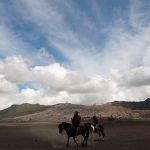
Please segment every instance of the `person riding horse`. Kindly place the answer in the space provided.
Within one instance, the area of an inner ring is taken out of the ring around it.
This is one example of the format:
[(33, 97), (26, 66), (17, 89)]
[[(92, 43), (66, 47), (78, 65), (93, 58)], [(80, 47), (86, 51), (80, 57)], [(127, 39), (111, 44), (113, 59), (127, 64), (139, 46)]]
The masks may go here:
[(81, 120), (81, 117), (77, 111), (74, 113), (74, 115), (72, 119), (72, 127), (76, 134), (77, 134), (80, 124)]
[(85, 123), (81, 125), (80, 124), (80, 128), (77, 133), (76, 131), (75, 133), (75, 129), (73, 132), (73, 129), (72, 124), (65, 122), (60, 123), (58, 126), (60, 135), (63, 131), (64, 130), (65, 130), (68, 138), (66, 146), (68, 147), (69, 145), (69, 139), (72, 137), (78, 148), (78, 144), (75, 138), (79, 135), (82, 135), (83, 139), (82, 144), (82, 146), (87, 146), (87, 141), (89, 136), (89, 132), (93, 133), (92, 132), (92, 129), (94, 128), (92, 128), (90, 123)]
[(95, 129), (95, 133), (96, 133), (99, 127), (99, 122), (97, 117), (96, 116), (95, 114), (93, 117), (93, 121)]

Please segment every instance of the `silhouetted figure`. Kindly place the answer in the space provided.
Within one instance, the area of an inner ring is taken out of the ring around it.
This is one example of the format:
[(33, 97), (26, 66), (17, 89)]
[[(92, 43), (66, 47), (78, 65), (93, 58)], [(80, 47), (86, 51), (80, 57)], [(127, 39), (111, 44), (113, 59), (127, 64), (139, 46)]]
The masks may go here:
[(104, 129), (104, 128), (99, 122), (98, 118), (94, 115), (92, 118), (93, 120), (93, 125), (95, 129), (95, 131), (94, 132), (99, 134), (99, 138), (100, 137), (102, 133), (103, 138), (105, 136)]
[(77, 111), (74, 113), (74, 115), (72, 119), (72, 127), (76, 134), (77, 134), (78, 130), (81, 120), (81, 116), (79, 115)]
[(99, 123), (98, 119), (94, 114), (93, 119), (93, 121), (95, 129), (95, 133), (96, 133), (99, 127)]

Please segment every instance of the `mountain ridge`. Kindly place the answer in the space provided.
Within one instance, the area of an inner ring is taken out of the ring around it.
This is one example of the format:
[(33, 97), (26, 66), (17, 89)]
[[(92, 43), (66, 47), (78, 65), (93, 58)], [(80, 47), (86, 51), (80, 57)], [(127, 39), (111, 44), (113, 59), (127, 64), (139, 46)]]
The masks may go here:
[(13, 105), (8, 108), (1, 111), (0, 112), (0, 118), (10, 118), (17, 121), (46, 121), (57, 122), (61, 120), (70, 120), (70, 119), (73, 115), (74, 111), (79, 111), (81, 115), (84, 118), (89, 118), (95, 114), (100, 117), (105, 118), (109, 118), (111, 117), (120, 119), (121, 118), (131, 119), (136, 118), (150, 118), (150, 100), (149, 98), (144, 101), (139, 102), (117, 101), (111, 102), (101, 105), (92, 105), (88, 106), (88, 105), (77, 104), (65, 103), (61, 103), (53, 105), (48, 105), (48, 106), (37, 104), (29, 104), (27, 103), (19, 105)]
[(114, 105), (118, 105), (129, 108), (135, 110), (149, 110), (150, 108), (150, 98), (145, 99), (147, 100), (137, 102), (133, 101), (115, 101), (111, 103)]

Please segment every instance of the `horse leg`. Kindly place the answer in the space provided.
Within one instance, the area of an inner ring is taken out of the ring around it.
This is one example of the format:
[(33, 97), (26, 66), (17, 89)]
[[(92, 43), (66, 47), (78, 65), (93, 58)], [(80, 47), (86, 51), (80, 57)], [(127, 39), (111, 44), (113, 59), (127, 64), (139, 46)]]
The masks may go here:
[(103, 138), (104, 138), (105, 134), (104, 132), (104, 128), (102, 126), (102, 130), (101, 130)]
[(85, 139), (83, 139), (82, 146), (84, 146), (84, 143)]
[(85, 142), (86, 140), (86, 147), (87, 145), (87, 141), (89, 137), (89, 131), (87, 131), (86, 134), (85, 138), (86, 138)]
[(99, 134), (99, 138), (101, 135), (100, 130), (98, 132)]
[(77, 146), (78, 148), (78, 144), (74, 136), (73, 139)]
[(94, 136), (92, 131), (91, 135), (91, 139), (92, 143), (94, 141), (93, 138), (94, 140), (93, 136)]
[(87, 147), (87, 141), (88, 139), (85, 135), (85, 144)]
[(84, 140), (86, 143), (86, 136), (83, 134), (82, 133), (83, 139), (84, 137), (82, 144), (83, 147), (84, 145)]
[(70, 137), (68, 135), (68, 138), (66, 146), (67, 148), (69, 145), (69, 141)]
[(86, 138), (88, 141), (89, 135), (89, 131), (87, 131), (86, 134)]

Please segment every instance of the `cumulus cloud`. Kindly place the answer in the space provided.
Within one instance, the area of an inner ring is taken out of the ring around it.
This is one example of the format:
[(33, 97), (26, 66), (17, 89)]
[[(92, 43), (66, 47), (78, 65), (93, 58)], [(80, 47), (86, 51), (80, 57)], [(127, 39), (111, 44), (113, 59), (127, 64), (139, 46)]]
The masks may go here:
[(11, 56), (9, 57), (8, 57), (2, 61), (0, 61), (0, 73), (4, 75), (6, 79), (12, 82), (16, 83), (20, 83), (25, 82), (30, 80), (31, 76), (30, 69), (27, 65), (25, 61), (22, 57)]
[(149, 86), (150, 84), (150, 67), (137, 67), (139, 68), (130, 69), (132, 70), (127, 70), (123, 72), (119, 72), (118, 71), (119, 75), (115, 75), (116, 77), (116, 81), (118, 81), (118, 82), (121, 86), (134, 87), (145, 86)]
[(19, 90), (18, 89), (17, 85), (11, 82), (7, 81), (4, 77), (4, 76), (1, 75), (0, 78), (0, 94), (6, 94), (15, 93)]
[(47, 92), (52, 91), (56, 92), (67, 91), (70, 93), (68, 94), (77, 94), (96, 93), (102, 91), (103, 89), (107, 89), (113, 84), (111, 80), (102, 78), (99, 74), (98, 76), (92, 78), (84, 75), (75, 71), (67, 69), (61, 66), (57, 63), (54, 63), (54, 64), (47, 66), (42, 66), (33, 68), (33, 73), (35, 82), (39, 83), (43, 89), (45, 89)]
[(66, 85), (69, 84), (65, 81), (65, 77), (68, 71), (69, 70), (62, 68), (64, 67), (59, 67), (61, 66), (57, 63), (53, 63), (55, 64), (52, 64), (48, 66), (37, 66), (33, 68), (33, 70), (34, 80), (40, 84), (42, 88), (43, 88), (48, 91), (51, 90), (55, 92), (56, 91), (60, 91), (64, 89), (65, 89)]
[(7, 80), (3, 74), (0, 74), (0, 109), (3, 109), (15, 103), (16, 103), (16, 94), (20, 93), (19, 92), (19, 89), (17, 85), (17, 84), (14, 83)]
[[(95, 99), (95, 103), (101, 96), (103, 96), (103, 100), (105, 99), (110, 100), (113, 92), (116, 92), (116, 86), (114, 82), (109, 79), (105, 79), (103, 78), (99, 75), (95, 77), (92, 78), (78, 72), (77, 71), (68, 69), (62, 66), (58, 63), (56, 63), (46, 66), (36, 66), (32, 68), (29, 68), (29, 67), (21, 57), (9, 57), (2, 61), (1, 62), (3, 67), (1, 70), (2, 77), (1, 77), (4, 81), (1, 80), (2, 85), (3, 89), (1, 87), (1, 91), (8, 90), (8, 95), (12, 93), (17, 97), (12, 101), (17, 103), (24, 102), (29, 102), (34, 103), (38, 102), (44, 104), (53, 104), (59, 102), (67, 102), (78, 103), (76, 102), (84, 103), (86, 99), (89, 100), (87, 104), (91, 104), (93, 101), (93, 99)], [(18, 91), (19, 84), (17, 83), (23, 83), (30, 80), (37, 85), (38, 89), (34, 89), (26, 87)], [(8, 76), (7, 77), (6, 70), (10, 67), (11, 71), (7, 72), (10, 75)], [(14, 78), (13, 74), (11, 72), (15, 72), (15, 76)], [(96, 103), (102, 103), (101, 99), (100, 101)], [(22, 75), (22, 72), (24, 76), (20, 76)], [(11, 64), (11, 68), (9, 65)], [(20, 71), (20, 67), (21, 65), (21, 69)], [(5, 80), (3, 79), (5, 76)], [(10, 85), (10, 81), (12, 82)], [(107, 88), (107, 93), (106, 91)]]
[[(58, 63), (54, 63), (46, 66), (39, 66), (31, 67), (25, 62), (23, 58), (14, 56), (10, 59), (9, 57), (2, 61), (3, 65), (3, 69), (1, 69), (1, 73), (0, 80), (1, 84), (0, 89), (1, 93), (0, 98), (3, 99), (1, 103), (2, 104), (1, 108), (6, 107), (5, 102), (10, 102), (8, 104), (28, 102), (30, 103), (53, 104), (62, 102), (66, 102), (88, 104), (100, 104), (108, 101), (117, 100), (139, 100), (149, 95), (149, 90), (150, 86), (149, 80), (150, 72), (150, 68), (141, 67), (136, 69), (133, 69), (129, 71), (125, 70), (123, 72), (120, 70), (113, 70), (111, 78), (105, 78), (99, 75), (92, 77), (87, 76), (80, 72), (66, 68)], [(27, 86), (19, 90), (19, 83), (23, 83), (30, 80), (36, 85), (37, 89), (34, 89)], [(8, 64), (12, 64), (11, 66), (12, 72), (15, 71), (15, 74), (19, 79), (7, 75), (5, 70), (8, 69)], [(16, 68), (20, 68), (20, 64), (23, 65), (22, 69), (16, 70)], [(26, 78), (19, 76), (23, 74)], [(13, 100), (9, 101), (13, 98)], [(26, 75), (29, 74), (29, 76)]]

